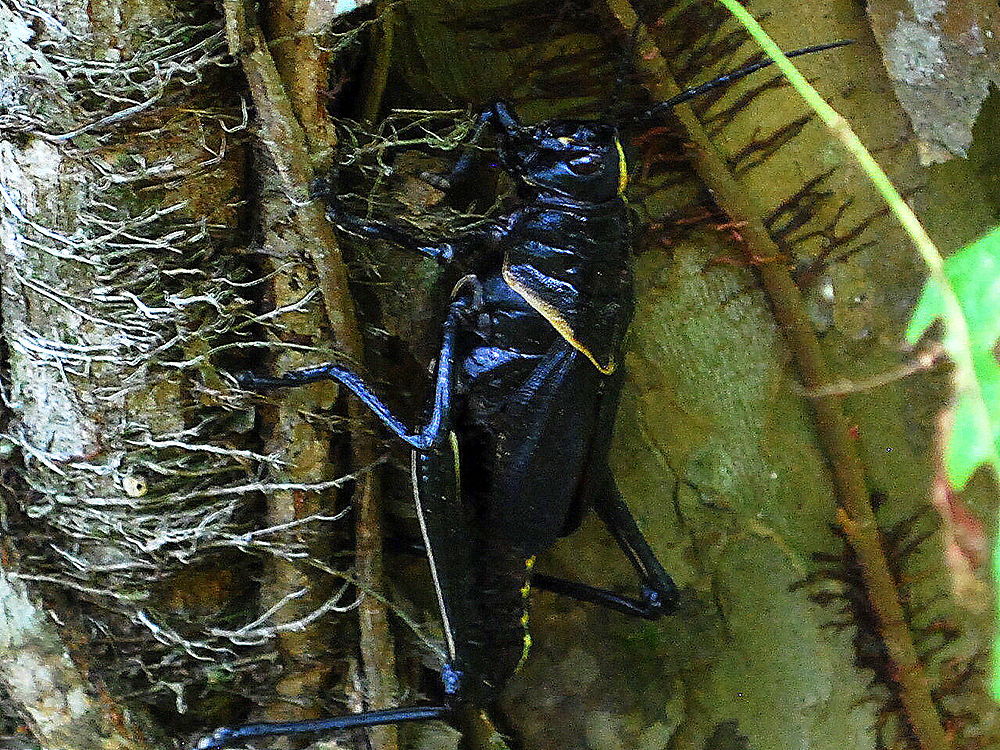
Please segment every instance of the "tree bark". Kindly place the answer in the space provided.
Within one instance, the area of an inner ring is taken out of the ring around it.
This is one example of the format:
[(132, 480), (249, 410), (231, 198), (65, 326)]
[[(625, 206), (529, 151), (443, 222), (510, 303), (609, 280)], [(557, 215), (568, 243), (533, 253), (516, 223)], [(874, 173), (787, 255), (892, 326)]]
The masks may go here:
[[(110, 2), (23, 2), (0, 6), (3, 102), (0, 160), (2, 194), (2, 309), (6, 362), (4, 388), (7, 498), (4, 568), (4, 688), (44, 749), (174, 747), (133, 694), (172, 707), (187, 707), (185, 679), (233, 645), (197, 636), (188, 621), (222, 610), (241, 577), (224, 566), (241, 498), (249, 497), (247, 461), (258, 454), (241, 448), (235, 406), (208, 360), (213, 347), (240, 341), (233, 323), (247, 307), (234, 284), (243, 273), (236, 255), (244, 167), (239, 142), (245, 127), (217, 19), (196, 4)], [(208, 558), (221, 570), (205, 570)]]

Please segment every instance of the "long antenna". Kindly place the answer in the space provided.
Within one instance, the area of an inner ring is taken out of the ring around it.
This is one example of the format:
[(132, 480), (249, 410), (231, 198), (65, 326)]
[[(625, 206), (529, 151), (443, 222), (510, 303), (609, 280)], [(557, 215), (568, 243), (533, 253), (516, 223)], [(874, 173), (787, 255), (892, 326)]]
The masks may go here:
[[(685, 90), (665, 101), (659, 103), (645, 112), (641, 117), (653, 117), (673, 107), (703, 94), (711, 90), (731, 83), (773, 64), (773, 60), (768, 59), (728, 73), (710, 81)], [(854, 40), (842, 40), (835, 42), (803, 48), (784, 53), (789, 58), (845, 46), (852, 44)]]

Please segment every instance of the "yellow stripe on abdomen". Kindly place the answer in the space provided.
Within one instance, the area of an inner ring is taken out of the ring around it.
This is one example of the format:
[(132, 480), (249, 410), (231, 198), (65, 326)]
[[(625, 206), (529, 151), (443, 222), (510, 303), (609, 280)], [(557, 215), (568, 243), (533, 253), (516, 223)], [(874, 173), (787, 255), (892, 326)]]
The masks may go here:
[(530, 578), (532, 569), (535, 563), (536, 556), (532, 556), (525, 560), (525, 582), (520, 591), (522, 598), (522, 610), (521, 623), (523, 630), (523, 640), (522, 653), (515, 670), (520, 669), (527, 659), (532, 645), (532, 641), (529, 629), (529, 601), (531, 590)]
[(619, 174), (618, 195), (622, 197), (628, 185), (628, 169), (623, 149), (619, 139), (615, 137), (615, 144), (619, 158)]

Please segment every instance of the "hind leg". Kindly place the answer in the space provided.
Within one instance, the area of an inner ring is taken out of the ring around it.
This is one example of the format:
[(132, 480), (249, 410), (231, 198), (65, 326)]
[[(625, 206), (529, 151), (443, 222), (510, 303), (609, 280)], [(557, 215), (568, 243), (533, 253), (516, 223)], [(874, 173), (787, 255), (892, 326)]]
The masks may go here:
[(639, 592), (637, 597), (625, 596), (579, 582), (538, 574), (533, 577), (533, 584), (545, 590), (612, 609), (629, 615), (652, 620), (671, 613), (675, 610), (678, 599), (677, 587), (655, 555), (621, 496), (607, 466), (595, 472), (594, 479), (598, 480), (600, 489), (591, 496), (595, 509), (638, 576)]

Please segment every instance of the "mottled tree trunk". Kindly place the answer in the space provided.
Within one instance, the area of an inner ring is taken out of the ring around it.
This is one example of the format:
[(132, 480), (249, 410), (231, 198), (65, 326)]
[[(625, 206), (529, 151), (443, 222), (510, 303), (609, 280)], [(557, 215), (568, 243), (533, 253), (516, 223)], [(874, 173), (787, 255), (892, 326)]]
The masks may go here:
[(0, 160), (2, 279), (7, 516), (4, 528), (2, 644), (4, 689), (42, 747), (56, 749), (174, 747), (127, 694), (183, 707), (191, 697), (183, 685), (188, 668), (225, 653), (219, 643), (182, 632), (190, 618), (221, 611), (240, 574), (205, 567), (226, 560), (226, 536), (246, 490), (252, 452), (238, 449), (240, 424), (207, 357), (214, 347), (240, 341), (237, 320), (246, 306), (235, 283), (246, 275), (236, 254), (244, 165), (240, 141), (246, 130), (218, 19), (199, 3), (29, 2), (0, 5)]

